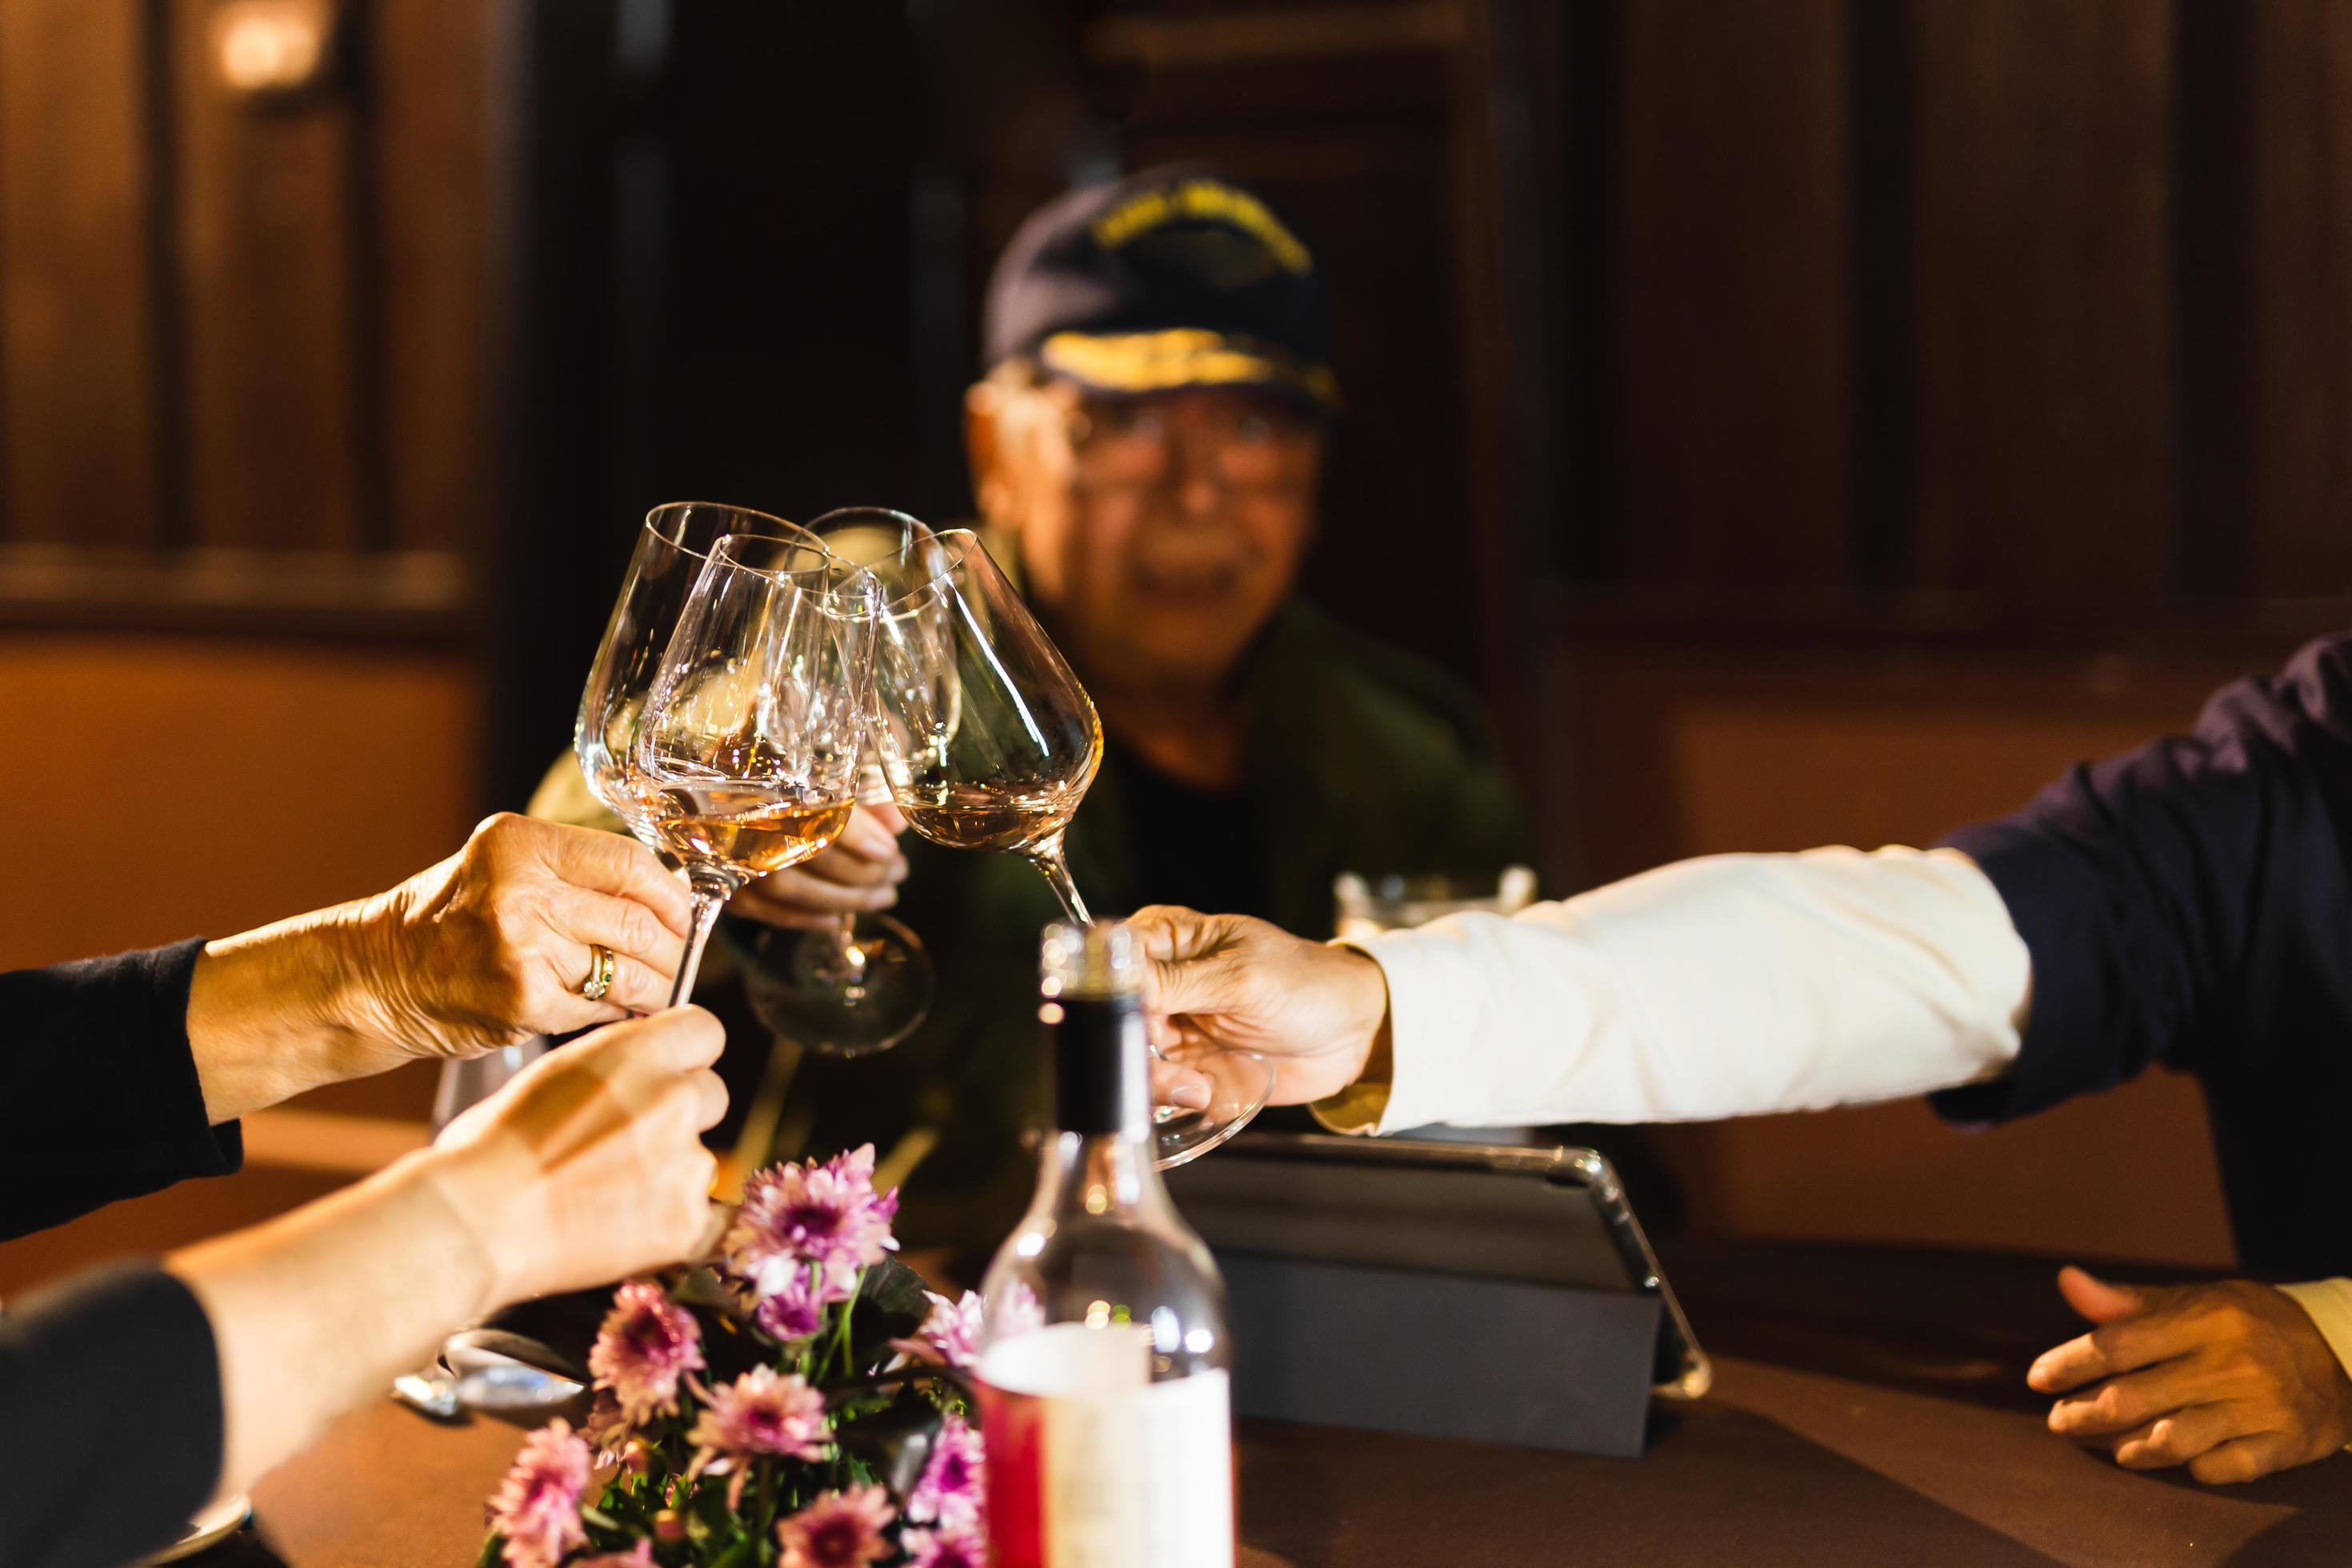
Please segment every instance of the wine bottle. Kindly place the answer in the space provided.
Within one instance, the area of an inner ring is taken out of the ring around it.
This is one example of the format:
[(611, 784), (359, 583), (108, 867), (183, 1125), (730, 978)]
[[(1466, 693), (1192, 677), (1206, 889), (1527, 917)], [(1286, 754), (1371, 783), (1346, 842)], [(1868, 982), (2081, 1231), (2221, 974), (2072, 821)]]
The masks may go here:
[(1231, 1359), (1223, 1283), (1207, 1248), (1176, 1212), (1152, 1161), (1140, 953), (1124, 924), (1050, 925), (1042, 942), (1041, 1016), (1052, 1058), (1055, 1113), (1040, 1147), (1038, 1184), (1029, 1211), (990, 1266), (980, 1383), (986, 1448), (988, 1529), (995, 1568), (1231, 1568), (1235, 1547), (1229, 1373)]

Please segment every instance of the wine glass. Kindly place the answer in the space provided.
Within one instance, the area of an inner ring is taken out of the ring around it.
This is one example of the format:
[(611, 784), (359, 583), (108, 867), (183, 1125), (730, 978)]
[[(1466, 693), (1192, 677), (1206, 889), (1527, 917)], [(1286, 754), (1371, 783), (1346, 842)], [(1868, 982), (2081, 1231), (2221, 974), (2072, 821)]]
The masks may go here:
[(823, 852), (845, 826), (853, 805), (872, 667), (876, 600), (873, 576), (848, 568), (803, 536), (729, 535), (713, 549), (681, 612), (638, 720), (622, 773), (628, 801), (661, 847), (685, 866), (695, 900), (688, 943), (669, 1002), (675, 1007), (689, 996), (703, 950), (722, 906), (738, 887)]
[(575, 723), (574, 752), (590, 792), (656, 853), (665, 849), (629, 791), (625, 768), (641, 712), (684, 609), (714, 549), (725, 537), (739, 536), (794, 542), (803, 548), (805, 563), (822, 563), (827, 553), (816, 536), (784, 520), (740, 507), (709, 502), (677, 502), (656, 507), (647, 513), (583, 694)]
[[(776, 1033), (820, 1054), (849, 1057), (876, 1053), (903, 1041), (928, 1016), (935, 987), (935, 972), (921, 942), (905, 924), (886, 915), (849, 912), (822, 932), (765, 931), (755, 942), (746, 973), (747, 995), (756, 1014)], [(877, 507), (848, 507), (826, 513), (805, 525), (835, 557), (855, 567), (898, 561), (931, 532), (922, 522), (902, 512)], [(861, 759), (857, 804), (869, 807), (891, 804), (892, 795), (878, 758), (869, 745)]]
[[(1099, 718), (1084, 687), (973, 533), (957, 529), (910, 541), (894, 558), (870, 563), (881, 600), (873, 681), (873, 738), (897, 805), (917, 834), (947, 847), (1015, 853), (1037, 867), (1075, 923), (1092, 923), (1062, 852), (1066, 830), (1098, 767), (1103, 742)], [(1212, 1085), (1211, 1104), (1200, 1111), (1159, 1108), (1157, 1163), (1174, 1165), (1226, 1140), (1263, 1109), (1274, 1080), (1270, 1063), (1252, 1053), (1224, 1052), (1197, 1065)]]

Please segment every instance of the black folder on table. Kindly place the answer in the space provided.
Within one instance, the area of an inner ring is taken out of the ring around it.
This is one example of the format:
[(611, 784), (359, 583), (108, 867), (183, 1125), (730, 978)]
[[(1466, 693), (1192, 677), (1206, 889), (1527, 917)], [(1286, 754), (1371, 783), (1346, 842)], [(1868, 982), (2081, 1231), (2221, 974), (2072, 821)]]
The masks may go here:
[(1242, 1415), (1626, 1457), (1642, 1453), (1652, 1394), (1685, 1399), (1703, 1393), (1710, 1374), (1608, 1163), (1594, 1151), (1249, 1133), (1167, 1176), (1178, 1206), (1214, 1251), (1227, 1285), (1235, 1346), (1234, 1407)]

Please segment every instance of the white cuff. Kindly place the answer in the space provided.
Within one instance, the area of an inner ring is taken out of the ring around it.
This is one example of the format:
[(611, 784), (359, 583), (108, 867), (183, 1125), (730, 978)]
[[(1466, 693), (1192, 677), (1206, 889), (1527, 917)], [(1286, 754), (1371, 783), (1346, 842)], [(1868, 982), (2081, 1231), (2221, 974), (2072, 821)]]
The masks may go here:
[(1432, 940), (1427, 932), (1402, 929), (1345, 942), (1373, 959), (1382, 969), (1388, 991), (1392, 1073), (1385, 1106), (1370, 1131), (1382, 1135), (1433, 1124), (1480, 1125), (1476, 1093), (1491, 1072), (1459, 1060), (1448, 1065), (1444, 1042), (1475, 1042), (1480, 1039), (1488, 987), (1497, 983), (1496, 975), (1456, 942)]

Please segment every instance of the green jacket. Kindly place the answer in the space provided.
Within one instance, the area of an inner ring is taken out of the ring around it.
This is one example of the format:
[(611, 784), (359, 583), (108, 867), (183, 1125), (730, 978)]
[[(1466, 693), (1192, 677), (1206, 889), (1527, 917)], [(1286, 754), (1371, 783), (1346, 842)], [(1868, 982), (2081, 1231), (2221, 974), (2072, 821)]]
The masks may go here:
[[(1471, 694), (1435, 668), (1340, 629), (1306, 605), (1282, 610), (1254, 649), (1244, 674), (1245, 798), (1255, 816), (1264, 908), (1242, 910), (1319, 940), (1334, 931), (1333, 882), (1339, 873), (1492, 875), (1509, 864), (1536, 864), (1536, 840)], [(786, 1153), (824, 1153), (871, 1141), (886, 1156), (911, 1133), (933, 1145), (904, 1183), (898, 1234), (910, 1245), (991, 1248), (1019, 1218), (1034, 1173), (1023, 1139), (1045, 1110), (1044, 1063), (1034, 1013), (1038, 931), (1061, 913), (1037, 870), (1017, 857), (948, 850), (908, 837), (909, 873), (894, 913), (922, 939), (937, 968), (937, 994), (929, 1020), (897, 1048), (856, 1060), (808, 1057), (800, 1063), (785, 1106)], [(1184, 822), (1129, 825), (1118, 751), (1108, 755), (1066, 836), (1072, 876), (1096, 914), (1124, 913), (1163, 897), (1141, 882), (1136, 832), (1186, 833)], [(730, 1078), (740, 1104), (751, 1093), (764, 1050), (743, 1051), (745, 1025), (725, 981), (704, 985), (696, 998), (730, 1016)], [(1192, 848), (1200, 856), (1249, 851), (1207, 840)]]

